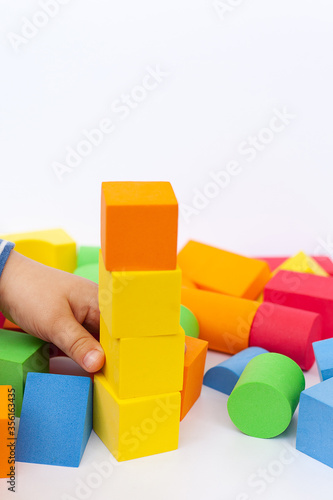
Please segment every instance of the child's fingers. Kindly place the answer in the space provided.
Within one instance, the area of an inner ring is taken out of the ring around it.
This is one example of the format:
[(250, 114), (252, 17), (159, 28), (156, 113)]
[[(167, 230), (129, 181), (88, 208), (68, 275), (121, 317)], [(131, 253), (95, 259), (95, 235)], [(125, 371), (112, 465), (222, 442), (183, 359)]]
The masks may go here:
[(67, 276), (69, 283), (67, 294), (69, 304), (73, 312), (79, 323), (83, 325), (83, 327), (97, 339), (99, 338), (100, 316), (98, 297), (98, 285), (95, 283), (85, 278), (74, 275), (69, 275)]
[(69, 314), (62, 317), (60, 321), (55, 324), (55, 328), (53, 340), (61, 350), (62, 350), (84, 369), (89, 372), (95, 372), (101, 369), (104, 363), (104, 352), (98, 341), (75, 319), (73, 315)]

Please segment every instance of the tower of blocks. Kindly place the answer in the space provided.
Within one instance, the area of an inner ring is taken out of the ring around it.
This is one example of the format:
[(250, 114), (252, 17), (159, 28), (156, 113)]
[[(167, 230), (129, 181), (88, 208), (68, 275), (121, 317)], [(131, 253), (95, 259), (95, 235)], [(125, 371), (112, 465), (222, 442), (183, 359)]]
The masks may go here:
[(94, 378), (94, 397), (93, 426), (96, 433), (118, 461), (123, 461), (173, 450), (178, 447), (181, 400), (181, 392), (183, 385), (185, 334), (180, 326), (181, 272), (177, 265), (178, 204), (170, 183), (166, 182), (103, 182), (102, 187), (101, 214), (101, 248), (99, 264), (100, 341), (105, 353), (106, 359), (104, 367)]

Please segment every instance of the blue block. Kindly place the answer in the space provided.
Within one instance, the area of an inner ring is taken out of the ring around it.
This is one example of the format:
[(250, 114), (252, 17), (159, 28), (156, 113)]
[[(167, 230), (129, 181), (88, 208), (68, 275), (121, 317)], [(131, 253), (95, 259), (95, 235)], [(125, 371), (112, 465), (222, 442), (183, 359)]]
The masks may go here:
[(208, 370), (204, 376), (203, 383), (205, 385), (221, 392), (225, 394), (230, 395), (239, 378), (250, 360), (259, 355), (268, 352), (267, 350), (259, 347), (250, 347), (234, 355), (212, 368)]
[(326, 380), (333, 377), (333, 338), (332, 338), (312, 343), (313, 347), (320, 379), (322, 381)]
[(305, 390), (301, 393), (298, 419), (296, 443), (296, 448), (300, 451), (333, 468), (333, 378), (331, 378)]
[(92, 429), (92, 383), (91, 378), (76, 376), (36, 373), (29, 372), (27, 377), (17, 440), (16, 447), (16, 461), (23, 462), (74, 467), (78, 467)]

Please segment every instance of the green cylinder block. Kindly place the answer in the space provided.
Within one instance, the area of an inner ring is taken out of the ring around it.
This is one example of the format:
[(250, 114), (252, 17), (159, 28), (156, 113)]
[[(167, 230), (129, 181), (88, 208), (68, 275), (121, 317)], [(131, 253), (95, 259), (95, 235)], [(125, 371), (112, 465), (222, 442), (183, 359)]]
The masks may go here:
[(182, 305), (181, 304), (180, 319), (180, 324), (183, 329), (184, 329), (186, 337), (187, 336), (193, 337), (195, 338), (199, 338), (199, 325), (197, 320), (194, 314), (186, 307)]
[(253, 437), (268, 438), (274, 437), (282, 433), (288, 426), (299, 401), (300, 393), (305, 389), (305, 381), (303, 373), (299, 366), (292, 360), (286, 356), (275, 353), (266, 353), (253, 358), (246, 366), (242, 374), (230, 395), (227, 404), (229, 416), (236, 427), (244, 433)]

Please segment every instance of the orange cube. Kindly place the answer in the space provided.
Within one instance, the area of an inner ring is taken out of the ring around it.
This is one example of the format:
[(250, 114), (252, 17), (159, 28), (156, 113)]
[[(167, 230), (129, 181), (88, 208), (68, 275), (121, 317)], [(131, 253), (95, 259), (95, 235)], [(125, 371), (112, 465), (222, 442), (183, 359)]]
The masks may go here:
[(178, 256), (178, 264), (184, 274), (201, 289), (217, 292), (237, 297), (251, 299), (256, 299), (259, 295), (270, 278), (270, 270), (267, 263), (256, 259), (249, 258), (204, 244), (194, 241), (189, 241), (181, 251)]
[(184, 371), (183, 388), (181, 392), (181, 415), (180, 419), (182, 420), (200, 396), (203, 380), (206, 356), (208, 348), (208, 342), (193, 337), (185, 336), (186, 351), (185, 356)]
[(15, 420), (14, 399), (12, 386), (7, 385), (1, 385), (0, 388), (0, 478), (5, 478), (9, 480), (13, 472), (15, 472)]
[(170, 270), (176, 268), (177, 250), (178, 204), (170, 182), (102, 182), (101, 217), (101, 247), (105, 266), (107, 271), (121, 271)]

